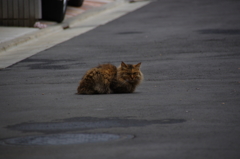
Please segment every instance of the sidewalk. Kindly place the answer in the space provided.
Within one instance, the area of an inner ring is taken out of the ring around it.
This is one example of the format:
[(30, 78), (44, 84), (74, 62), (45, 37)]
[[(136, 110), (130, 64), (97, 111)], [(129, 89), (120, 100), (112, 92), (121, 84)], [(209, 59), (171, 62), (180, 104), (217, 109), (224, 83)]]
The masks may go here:
[(64, 21), (60, 24), (55, 22), (47, 21), (38, 21), (42, 24), (45, 24), (47, 27), (43, 29), (36, 28), (32, 27), (33, 28), (21, 27), (8, 27), (0, 26), (0, 54), (7, 51), (8, 50), (19, 45), (30, 41), (31, 40), (41, 37), (47, 34), (51, 34), (56, 32), (57, 31), (65, 29), (70, 27), (78, 23), (82, 20), (95, 15), (106, 10), (117, 6), (126, 2), (125, 0), (85, 0), (82, 6), (80, 7), (76, 7), (68, 6), (67, 9)]

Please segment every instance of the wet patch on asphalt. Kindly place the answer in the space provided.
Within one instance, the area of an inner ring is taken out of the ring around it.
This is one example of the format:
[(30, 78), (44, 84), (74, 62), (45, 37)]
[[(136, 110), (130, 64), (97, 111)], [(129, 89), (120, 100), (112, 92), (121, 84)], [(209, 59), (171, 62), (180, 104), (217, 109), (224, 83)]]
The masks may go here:
[(24, 146), (37, 145), (60, 145), (79, 144), (89, 143), (104, 142), (113, 141), (127, 139), (131, 139), (135, 136), (131, 135), (124, 135), (97, 133), (99, 134), (56, 134), (33, 136), (27, 136), (12, 138), (5, 139), (0, 141), (0, 145), (20, 145)]
[(24, 60), (21, 62), (26, 63), (30, 63), (27, 66), (31, 69), (41, 69), (56, 70), (60, 70), (66, 69), (70, 68), (66, 65), (70, 64), (68, 63), (74, 61), (72, 60), (57, 60), (41, 59), (37, 59), (29, 58)]
[(13, 130), (15, 130), (25, 132), (32, 132), (53, 133), (65, 132), (74, 131), (85, 130), (94, 129), (107, 128), (126, 127), (141, 127), (150, 125), (155, 124), (173, 124), (182, 123), (186, 121), (183, 119), (173, 119), (151, 120), (142, 120), (132, 119), (110, 118), (104, 118), (82, 117), (75, 117), (77, 118), (72, 118), (49, 122), (22, 123), (14, 125), (7, 126), (6, 128)]
[(73, 131), (77, 131), (95, 129), (106, 128), (129, 127), (141, 127), (150, 125), (155, 124), (173, 124), (182, 123), (187, 120), (181, 119), (172, 119), (150, 120), (143, 120), (119, 118), (105, 118), (83, 117), (75, 117), (77, 118), (72, 118), (57, 120), (50, 122), (38, 122), (22, 123), (14, 125), (7, 126), (6, 128), (13, 130), (25, 132), (38, 132), (45, 133), (45, 135), (26, 136), (22, 136), (13, 138), (8, 138), (0, 140), (0, 145), (18, 145), (22, 146), (41, 145), (64, 145), (75, 144), (94, 143), (101, 142), (116, 141), (126, 139), (132, 139), (136, 136), (132, 135), (124, 134), (125, 135), (119, 134), (93, 133), (72, 133)]

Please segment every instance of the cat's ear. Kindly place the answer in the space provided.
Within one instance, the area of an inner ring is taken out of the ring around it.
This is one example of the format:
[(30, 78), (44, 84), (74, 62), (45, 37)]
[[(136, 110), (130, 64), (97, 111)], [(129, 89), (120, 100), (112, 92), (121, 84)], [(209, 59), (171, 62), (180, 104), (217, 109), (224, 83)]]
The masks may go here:
[(141, 62), (139, 63), (133, 66), (139, 69), (141, 64)]
[(127, 65), (123, 62), (121, 62), (121, 67), (123, 68), (127, 68)]

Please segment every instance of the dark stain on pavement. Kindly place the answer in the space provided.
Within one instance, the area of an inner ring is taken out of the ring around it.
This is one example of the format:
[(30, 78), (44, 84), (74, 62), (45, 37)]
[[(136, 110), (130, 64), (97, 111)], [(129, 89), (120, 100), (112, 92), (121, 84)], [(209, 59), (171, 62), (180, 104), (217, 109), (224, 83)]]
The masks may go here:
[(201, 34), (219, 34), (234, 35), (239, 35), (240, 33), (240, 29), (202, 29), (204, 30), (199, 30), (197, 31)]
[(67, 66), (69, 61), (70, 60), (59, 60), (43, 59), (37, 59), (29, 58), (24, 60), (21, 62), (30, 63), (27, 66), (31, 69), (42, 69), (59, 70), (68, 69), (69, 67)]
[(75, 117), (77, 118), (72, 118), (54, 121), (52, 122), (40, 122), (22, 123), (14, 125), (7, 126), (8, 129), (20, 131), (25, 132), (38, 132), (49, 133), (73, 131), (85, 130), (94, 129), (106, 128), (127, 127), (141, 127), (150, 125), (155, 124), (173, 124), (182, 123), (186, 121), (187, 120), (181, 119), (172, 119), (150, 120), (142, 120), (132, 119), (110, 118), (105, 118), (83, 117)]
[(54, 134), (42, 135), (26, 136), (11, 138), (4, 139), (0, 140), (0, 145), (15, 145), (26, 146), (30, 146), (35, 145), (33, 146), (46, 145), (64, 145), (75, 144), (94, 143), (101, 142), (116, 141), (126, 139), (131, 139), (135, 137), (132, 135), (126, 135), (110, 134), (102, 133), (88, 134), (84, 133), (76, 134), (72, 133), (70, 134)]

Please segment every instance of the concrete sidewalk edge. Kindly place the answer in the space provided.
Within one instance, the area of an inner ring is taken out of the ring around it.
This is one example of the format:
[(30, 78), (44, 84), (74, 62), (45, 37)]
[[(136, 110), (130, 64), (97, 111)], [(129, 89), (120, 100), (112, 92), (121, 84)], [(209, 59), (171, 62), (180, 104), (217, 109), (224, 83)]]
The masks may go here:
[(0, 54), (3, 52), (5, 52), (14, 47), (25, 43), (38, 38), (42, 37), (46, 35), (50, 35), (60, 31), (62, 31), (66, 28), (68, 28), (76, 24), (85, 19), (100, 13), (112, 8), (117, 7), (117, 6), (128, 2), (128, 0), (117, 0), (115, 1), (96, 8), (93, 8), (82, 13), (74, 17), (64, 20), (62, 23), (49, 26), (46, 28), (37, 30), (37, 31), (30, 33), (24, 35), (19, 37), (12, 40), (7, 41), (0, 44)]

